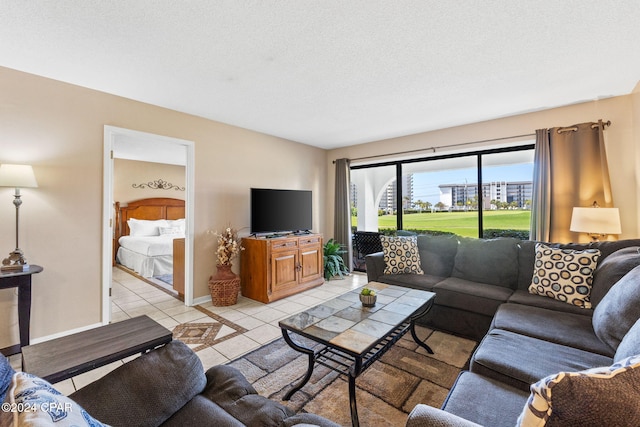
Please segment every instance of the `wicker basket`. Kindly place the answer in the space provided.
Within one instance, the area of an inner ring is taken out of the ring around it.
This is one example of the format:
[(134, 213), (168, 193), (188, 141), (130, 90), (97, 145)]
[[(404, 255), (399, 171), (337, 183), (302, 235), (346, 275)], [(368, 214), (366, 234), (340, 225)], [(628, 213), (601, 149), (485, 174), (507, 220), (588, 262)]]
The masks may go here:
[(208, 285), (209, 287), (213, 306), (228, 306), (236, 304), (240, 290), (240, 279), (236, 274), (231, 271), (231, 266), (218, 265), (216, 274), (210, 277)]

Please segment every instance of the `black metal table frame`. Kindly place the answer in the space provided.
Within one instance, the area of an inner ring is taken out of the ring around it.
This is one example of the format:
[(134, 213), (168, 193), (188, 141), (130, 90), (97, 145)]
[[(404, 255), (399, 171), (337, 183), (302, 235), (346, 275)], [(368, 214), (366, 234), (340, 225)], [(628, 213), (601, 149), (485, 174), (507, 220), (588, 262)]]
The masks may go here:
[(431, 298), (388, 334), (380, 339), (365, 351), (359, 354), (351, 351), (333, 346), (329, 343), (314, 336), (297, 331), (292, 332), (325, 346), (316, 352), (293, 341), (287, 328), (281, 326), (282, 336), (289, 346), (298, 351), (308, 355), (308, 368), (304, 377), (284, 397), (284, 401), (288, 400), (299, 390), (306, 385), (312, 375), (316, 363), (324, 366), (348, 377), (348, 384), (352, 427), (359, 427), (356, 399), (356, 387), (355, 380), (361, 374), (374, 362), (390, 349), (400, 338), (410, 331), (415, 342), (430, 354), (434, 353), (432, 349), (418, 337), (415, 331), (415, 321), (427, 314), (433, 305), (433, 298)]

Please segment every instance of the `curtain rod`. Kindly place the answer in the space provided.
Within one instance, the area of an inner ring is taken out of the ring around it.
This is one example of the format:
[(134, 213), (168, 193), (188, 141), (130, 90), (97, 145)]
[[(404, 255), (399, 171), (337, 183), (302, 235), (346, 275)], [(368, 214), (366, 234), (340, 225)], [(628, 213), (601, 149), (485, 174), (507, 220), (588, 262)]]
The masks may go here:
[[(561, 128), (557, 129), (557, 133), (561, 133), (569, 131), (577, 131), (579, 127), (575, 126), (571, 126), (573, 127)], [(605, 122), (603, 122), (603, 128), (605, 128), (611, 125), (611, 121), (609, 120)], [(598, 127), (600, 123), (593, 123), (591, 126), (592, 129)]]
[[(351, 161), (365, 160), (377, 158), (384, 157), (399, 155), (410, 154), (427, 151), (431, 151), (434, 153), (438, 150), (445, 148), (465, 146), (470, 145), (488, 142), (500, 141), (504, 140), (513, 139), (536, 136), (534, 132), (533, 134), (526, 134), (481, 140), (474, 141), (454, 144), (443, 146), (437, 146), (426, 148), (383, 154), (379, 155), (367, 156), (358, 158), (348, 159)], [(333, 162), (335, 165), (335, 160)]]

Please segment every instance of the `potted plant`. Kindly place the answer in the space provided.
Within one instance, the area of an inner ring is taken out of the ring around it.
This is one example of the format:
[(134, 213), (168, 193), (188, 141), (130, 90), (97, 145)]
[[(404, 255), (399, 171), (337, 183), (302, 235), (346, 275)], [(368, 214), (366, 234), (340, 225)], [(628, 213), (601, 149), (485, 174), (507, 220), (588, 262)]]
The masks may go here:
[(359, 297), (361, 302), (364, 307), (371, 307), (375, 306), (377, 299), (377, 297), (375, 291), (366, 287), (364, 287), (361, 291)]
[(342, 249), (342, 245), (333, 239), (329, 239), (323, 246), (324, 260), (324, 276), (326, 280), (330, 280), (333, 276), (339, 276), (348, 275), (349, 271), (348, 267), (345, 264), (342, 255), (347, 252)]

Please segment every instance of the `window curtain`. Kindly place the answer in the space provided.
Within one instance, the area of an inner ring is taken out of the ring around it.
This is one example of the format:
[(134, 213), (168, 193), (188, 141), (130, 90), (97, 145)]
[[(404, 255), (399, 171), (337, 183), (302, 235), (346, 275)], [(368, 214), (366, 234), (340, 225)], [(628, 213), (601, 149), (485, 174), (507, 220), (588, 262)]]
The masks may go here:
[(337, 159), (335, 162), (335, 200), (334, 207), (335, 211), (334, 216), (334, 238), (338, 243), (342, 244), (346, 252), (342, 256), (346, 266), (351, 270), (352, 266), (351, 218), (350, 203), (350, 163), (349, 159)]
[(536, 131), (536, 145), (534, 159), (534, 175), (530, 239), (551, 242), (577, 242), (580, 234), (569, 231), (573, 207), (589, 207), (595, 201), (602, 207), (613, 207), (604, 137), (604, 124), (601, 120), (597, 123), (584, 123), (563, 128), (540, 129)]

